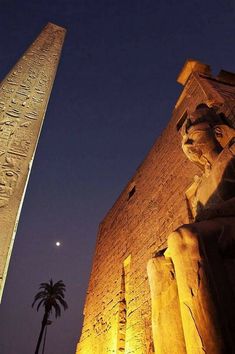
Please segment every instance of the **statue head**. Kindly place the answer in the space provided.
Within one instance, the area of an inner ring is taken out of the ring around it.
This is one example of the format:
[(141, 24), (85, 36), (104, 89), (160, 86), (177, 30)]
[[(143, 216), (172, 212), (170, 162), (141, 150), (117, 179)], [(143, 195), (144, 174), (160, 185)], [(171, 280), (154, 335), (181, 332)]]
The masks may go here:
[(180, 128), (180, 130), (182, 137), (182, 148), (189, 160), (195, 163), (204, 169), (211, 166), (219, 154), (235, 134), (235, 130), (230, 125), (223, 114), (217, 114), (215, 109), (209, 107), (205, 104), (200, 104), (192, 113), (187, 116)]

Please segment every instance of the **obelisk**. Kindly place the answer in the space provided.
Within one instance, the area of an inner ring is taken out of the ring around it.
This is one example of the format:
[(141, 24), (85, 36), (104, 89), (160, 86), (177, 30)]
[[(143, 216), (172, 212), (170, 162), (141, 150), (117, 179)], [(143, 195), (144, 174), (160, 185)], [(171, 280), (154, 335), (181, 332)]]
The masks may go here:
[(34, 42), (24, 54), (6, 77), (0, 84), (0, 301), (1, 299), (9, 263), (22, 205), (31, 168), (51, 91), (60, 57), (66, 30), (49, 22)]

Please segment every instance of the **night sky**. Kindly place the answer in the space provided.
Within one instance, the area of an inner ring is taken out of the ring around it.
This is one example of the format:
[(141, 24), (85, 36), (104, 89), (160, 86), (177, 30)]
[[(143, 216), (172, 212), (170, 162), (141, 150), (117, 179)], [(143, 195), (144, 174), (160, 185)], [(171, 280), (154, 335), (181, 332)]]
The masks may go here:
[[(175, 103), (182, 88), (175, 79), (187, 58), (194, 58), (211, 65), (213, 73), (217, 74), (221, 68), (235, 72), (235, 0), (200, 1), (146, 0), (39, 0), (0, 0), (0, 80), (6, 75), (19, 58), (49, 21), (67, 28), (67, 36), (38, 147), (23, 207), (0, 311), (0, 354), (32, 354), (35, 348), (43, 312), (32, 309), (31, 304), (41, 282), (63, 279), (67, 287), (66, 298), (70, 308), (49, 327), (45, 354), (74, 354), (82, 323), (82, 311), (90, 272), (98, 225), (114, 202), (169, 120)], [(55, 247), (55, 241), (61, 241), (61, 247)]]

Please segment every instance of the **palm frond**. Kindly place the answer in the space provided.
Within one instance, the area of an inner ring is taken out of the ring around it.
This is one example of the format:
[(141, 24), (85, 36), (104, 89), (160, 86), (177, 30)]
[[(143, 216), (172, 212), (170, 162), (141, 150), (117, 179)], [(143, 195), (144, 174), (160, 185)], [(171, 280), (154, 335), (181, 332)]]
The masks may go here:
[(43, 305), (45, 309), (45, 313), (52, 313), (54, 309), (55, 316), (56, 318), (61, 316), (61, 305), (64, 310), (65, 310), (69, 307), (64, 299), (64, 292), (66, 291), (66, 287), (63, 281), (61, 280), (60, 280), (55, 283), (54, 284), (52, 279), (50, 279), (48, 283), (41, 283), (39, 287), (39, 292), (35, 295), (34, 300), (32, 304), (32, 308), (34, 306), (36, 302), (38, 302), (37, 307), (37, 312), (42, 304)]
[(36, 311), (38, 311), (41, 305), (45, 300), (43, 299), (40, 301), (39, 302), (36, 309), (38, 310)]
[(64, 310), (68, 309), (68, 305), (64, 299), (60, 297), (57, 297), (57, 299), (62, 306), (63, 306)]

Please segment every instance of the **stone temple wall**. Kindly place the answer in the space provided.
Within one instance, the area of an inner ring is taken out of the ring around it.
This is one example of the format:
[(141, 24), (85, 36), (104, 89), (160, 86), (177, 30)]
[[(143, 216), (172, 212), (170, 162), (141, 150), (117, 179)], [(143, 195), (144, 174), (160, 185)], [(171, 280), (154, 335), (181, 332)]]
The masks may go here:
[(151, 330), (151, 318), (150, 295), (146, 269), (147, 262), (157, 250), (163, 248), (168, 234), (179, 226), (188, 222), (188, 212), (185, 197), (185, 191), (192, 181), (194, 175), (201, 172), (186, 159), (181, 149), (181, 140), (176, 128), (177, 122), (182, 118), (186, 111), (193, 111), (198, 104), (204, 103), (218, 107), (219, 111), (224, 112), (232, 121), (235, 110), (235, 82), (233, 74), (222, 71), (216, 79), (211, 77), (209, 67), (198, 62), (189, 60), (185, 65), (177, 80), (185, 87), (176, 104), (171, 120), (162, 134), (154, 144), (146, 158), (100, 225), (84, 311), (84, 322), (81, 336), (77, 348), (77, 354), (103, 354), (110, 353), (141, 354), (154, 353)]

